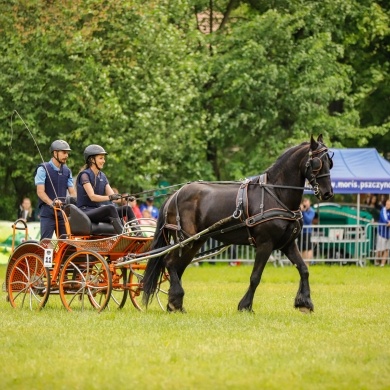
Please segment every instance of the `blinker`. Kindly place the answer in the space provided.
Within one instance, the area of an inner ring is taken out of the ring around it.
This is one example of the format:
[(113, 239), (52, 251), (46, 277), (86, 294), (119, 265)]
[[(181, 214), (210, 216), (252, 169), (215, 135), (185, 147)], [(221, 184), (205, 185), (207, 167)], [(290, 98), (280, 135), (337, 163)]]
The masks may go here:
[(316, 157), (314, 158), (312, 158), (311, 163), (312, 170), (315, 172), (320, 170), (322, 167), (322, 160), (320, 158)]

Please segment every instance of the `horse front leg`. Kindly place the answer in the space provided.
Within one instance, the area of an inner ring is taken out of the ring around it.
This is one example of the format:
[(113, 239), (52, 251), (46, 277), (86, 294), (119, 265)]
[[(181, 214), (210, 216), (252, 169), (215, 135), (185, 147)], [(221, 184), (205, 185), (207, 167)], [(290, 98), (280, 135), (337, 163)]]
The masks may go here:
[(256, 254), (255, 261), (250, 278), (250, 282), (249, 287), (246, 293), (239, 303), (238, 308), (239, 311), (248, 311), (253, 312), (252, 308), (254, 295), (257, 288), (260, 282), (263, 271), (270, 255), (273, 249), (269, 248), (266, 248), (258, 247)]
[(296, 267), (300, 275), (300, 281), (298, 291), (295, 300), (294, 307), (305, 313), (309, 313), (314, 311), (314, 306), (311, 300), (310, 293), (309, 276), (309, 272), (308, 268), (303, 259), (298, 249), (296, 242), (294, 241), (282, 250), (282, 251), (288, 258)]

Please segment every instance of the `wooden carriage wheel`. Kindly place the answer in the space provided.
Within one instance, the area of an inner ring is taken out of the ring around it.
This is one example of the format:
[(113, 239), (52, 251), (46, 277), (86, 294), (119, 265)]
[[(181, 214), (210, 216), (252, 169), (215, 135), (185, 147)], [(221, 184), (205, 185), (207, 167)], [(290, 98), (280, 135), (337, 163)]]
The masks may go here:
[(112, 279), (112, 283), (111, 298), (108, 304), (109, 309), (115, 308), (122, 309), (126, 303), (128, 294), (126, 287), (128, 280), (128, 272), (127, 268), (123, 267), (124, 268), (116, 268), (113, 270), (111, 275)]
[[(142, 301), (142, 281), (146, 266), (146, 263), (136, 263), (130, 265), (130, 270), (128, 286), (130, 299), (136, 309), (143, 311), (146, 309)], [(155, 298), (159, 307), (164, 311), (167, 310), (169, 282), (169, 277), (167, 273), (164, 273), (158, 283)]]
[(9, 272), (9, 276), (7, 285), (8, 299), (11, 305), (15, 308), (22, 308), (27, 307), (31, 310), (39, 310), (44, 307), (48, 299), (50, 291), (50, 274), (47, 268), (44, 267), (44, 262), (42, 258), (36, 254), (32, 253), (28, 253), (19, 257), (15, 262)]
[(65, 260), (60, 276), (59, 283), (59, 288), (61, 300), (63, 304), (68, 311), (79, 310), (84, 310), (88, 301), (88, 307), (91, 306), (99, 312), (103, 310), (107, 305), (110, 299), (112, 287), (112, 283), (111, 274), (107, 263), (101, 255), (95, 252), (86, 250), (82, 250), (75, 253)]

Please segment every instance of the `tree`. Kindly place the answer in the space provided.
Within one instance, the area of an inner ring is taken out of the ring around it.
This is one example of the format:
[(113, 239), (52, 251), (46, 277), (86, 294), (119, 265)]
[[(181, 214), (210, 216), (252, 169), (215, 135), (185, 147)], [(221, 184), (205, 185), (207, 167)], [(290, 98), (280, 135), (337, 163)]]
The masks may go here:
[[(203, 118), (196, 100), (199, 93), (197, 84), (203, 77), (197, 62), (197, 50), (192, 53), (191, 45), (198, 46), (200, 38), (190, 35), (183, 40), (184, 31), (169, 23), (158, 2), (145, 6), (140, 2), (103, 3), (99, 1), (45, 2), (21, 2), (4, 9), (8, 23), (2, 31), (3, 37), (1, 67), (5, 89), (2, 93), (3, 105), (0, 116), (5, 128), (9, 128), (9, 120), (16, 107), (30, 127), (41, 149), (45, 150), (53, 139), (65, 138), (73, 147), (73, 156), (69, 162), (75, 173), (82, 163), (82, 149), (90, 143), (101, 143), (110, 153), (108, 168), (112, 182), (118, 187), (128, 191), (155, 186), (161, 178), (208, 177), (211, 173), (198, 156), (205, 151), (204, 142), (199, 132)], [(38, 155), (34, 145), (20, 122), (16, 121), (13, 127), (14, 134), (13, 151), (1, 173), (5, 188), (24, 188), (18, 191), (19, 196), (34, 193), (32, 178)], [(7, 130), (2, 135), (4, 142), (1, 152), (4, 157), (8, 152), (9, 138)], [(15, 197), (16, 193), (11, 190), (10, 197)], [(25, 171), (31, 172), (26, 178)]]

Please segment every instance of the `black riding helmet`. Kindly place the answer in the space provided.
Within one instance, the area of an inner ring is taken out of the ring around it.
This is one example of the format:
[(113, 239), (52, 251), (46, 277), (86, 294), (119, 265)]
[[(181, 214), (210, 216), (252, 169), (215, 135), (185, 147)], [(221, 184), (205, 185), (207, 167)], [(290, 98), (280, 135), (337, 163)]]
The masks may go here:
[(55, 140), (51, 145), (49, 150), (51, 154), (53, 151), (71, 151), (71, 149), (69, 145), (66, 141), (62, 140)]
[(84, 151), (84, 160), (87, 164), (88, 163), (88, 159), (93, 156), (100, 155), (105, 155), (109, 154), (104, 150), (104, 148), (99, 145), (93, 144), (88, 146), (87, 146)]

